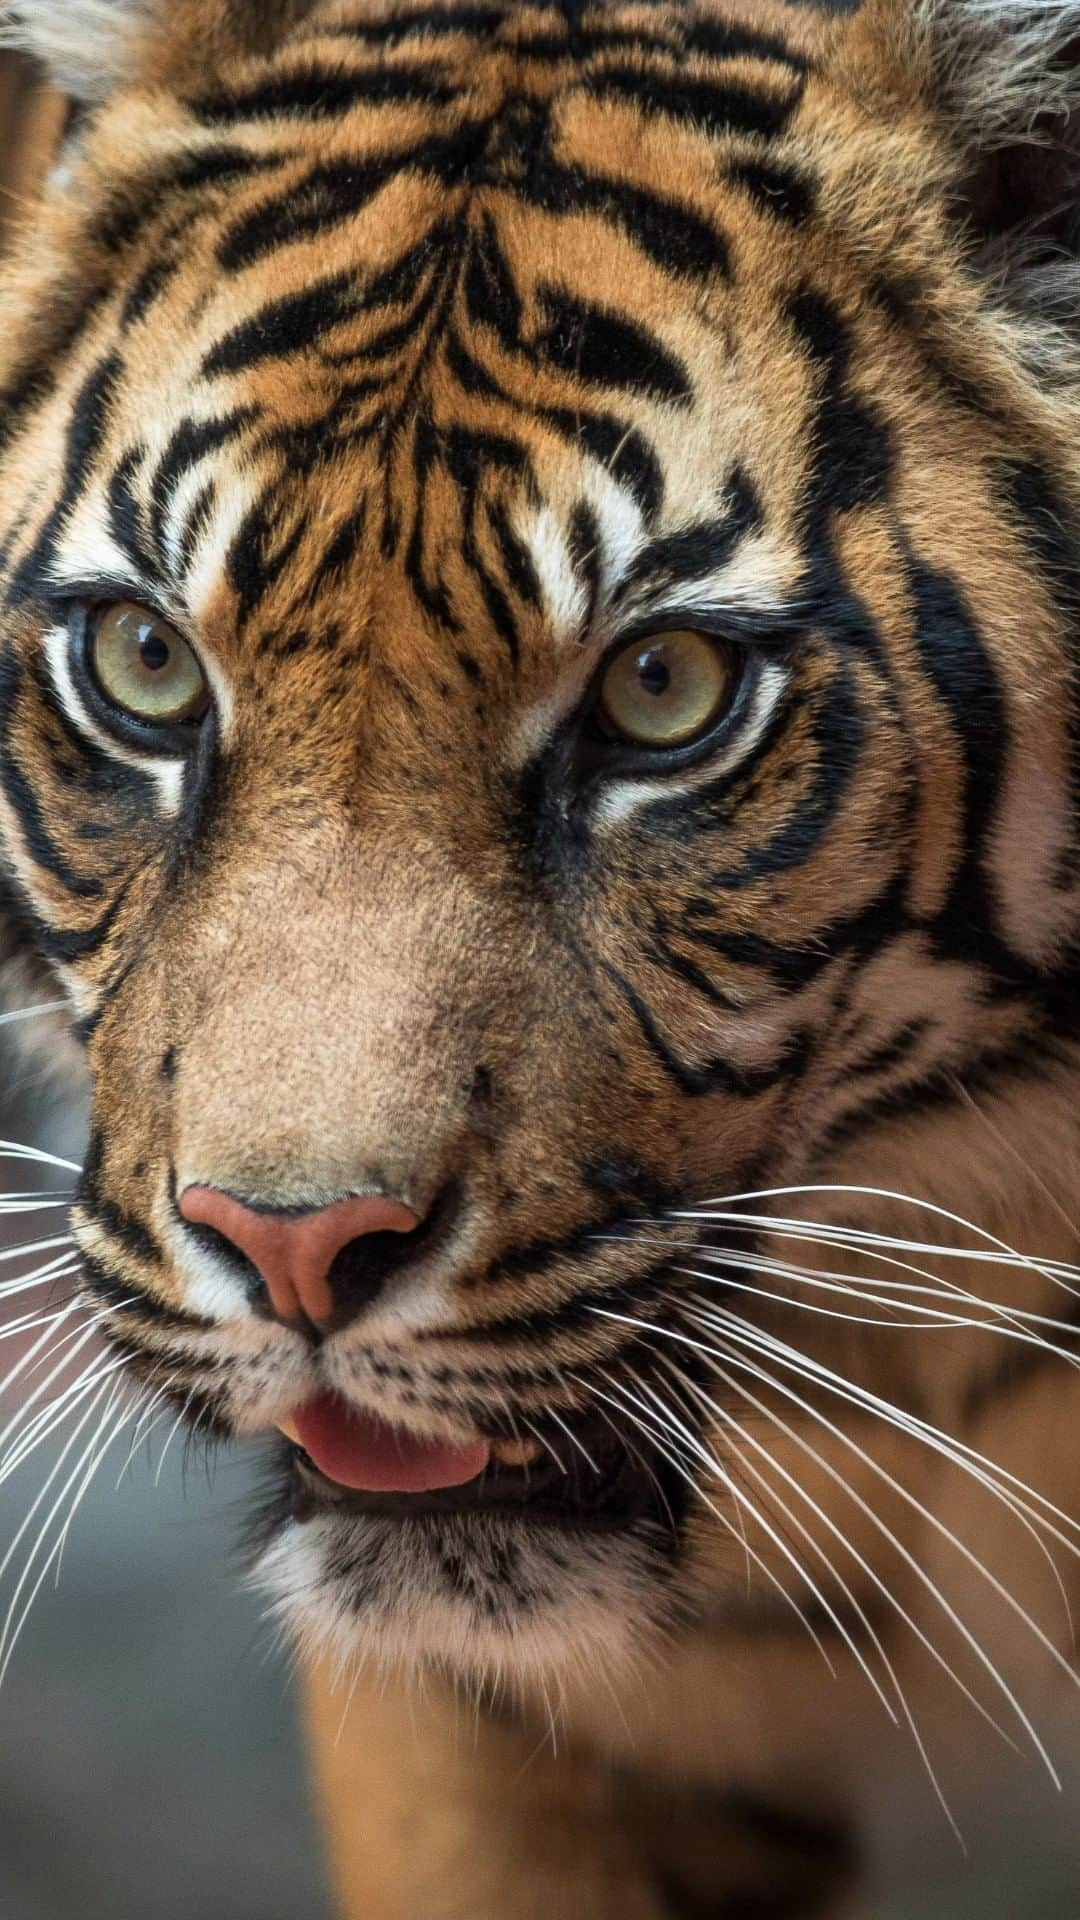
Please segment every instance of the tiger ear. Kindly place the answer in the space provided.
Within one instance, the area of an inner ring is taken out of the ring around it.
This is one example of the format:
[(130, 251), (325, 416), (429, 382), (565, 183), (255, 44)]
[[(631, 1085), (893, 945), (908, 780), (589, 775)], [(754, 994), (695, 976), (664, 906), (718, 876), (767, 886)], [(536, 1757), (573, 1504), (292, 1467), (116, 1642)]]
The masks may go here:
[(143, 49), (165, 13), (165, 0), (11, 0), (9, 5), (0, 5), (0, 46), (26, 53), (45, 68), (54, 87), (75, 101), (96, 105), (135, 76), (140, 67)]
[(1050, 322), (1080, 346), (1080, 0), (915, 0), (913, 15), (922, 86), (956, 155), (952, 204), (970, 242), (974, 266), (992, 279), (999, 299), (1026, 321)]

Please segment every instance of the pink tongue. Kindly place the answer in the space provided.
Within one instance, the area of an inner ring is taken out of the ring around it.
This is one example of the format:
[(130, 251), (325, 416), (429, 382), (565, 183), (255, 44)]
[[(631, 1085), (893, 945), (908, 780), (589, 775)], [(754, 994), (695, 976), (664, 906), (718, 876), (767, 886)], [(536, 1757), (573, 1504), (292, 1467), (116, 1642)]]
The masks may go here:
[(414, 1493), (459, 1485), (474, 1479), (487, 1465), (491, 1447), (483, 1440), (457, 1445), (442, 1440), (426, 1440), (350, 1410), (334, 1396), (328, 1394), (295, 1411), (291, 1422), (300, 1443), (322, 1473), (339, 1484), (363, 1491)]

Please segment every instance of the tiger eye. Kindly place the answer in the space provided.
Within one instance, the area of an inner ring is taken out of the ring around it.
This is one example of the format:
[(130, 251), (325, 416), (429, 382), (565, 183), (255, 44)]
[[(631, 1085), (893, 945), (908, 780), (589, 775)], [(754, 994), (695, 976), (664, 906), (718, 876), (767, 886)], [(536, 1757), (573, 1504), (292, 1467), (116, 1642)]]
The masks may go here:
[(152, 725), (166, 726), (195, 721), (203, 716), (211, 703), (207, 678), (193, 649), (175, 629), (150, 610), (132, 603), (119, 603), (100, 609), (92, 628), (89, 656), (95, 678), (104, 697), (126, 714)]
[(666, 631), (623, 648), (611, 661), (600, 685), (599, 714), (607, 732), (617, 738), (648, 748), (669, 749), (686, 745), (709, 731), (730, 705), (738, 685), (737, 654), (731, 645), (691, 629)]

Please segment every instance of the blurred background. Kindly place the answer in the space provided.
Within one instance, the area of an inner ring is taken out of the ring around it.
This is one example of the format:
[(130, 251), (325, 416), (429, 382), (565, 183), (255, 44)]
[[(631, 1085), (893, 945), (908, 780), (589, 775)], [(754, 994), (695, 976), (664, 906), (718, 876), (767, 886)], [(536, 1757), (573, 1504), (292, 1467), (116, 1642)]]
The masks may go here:
[[(242, 1580), (234, 1547), (258, 1461), (237, 1451), (220, 1456), (212, 1480), (167, 1420), (118, 1477), (128, 1448), (120, 1442), (84, 1499), (64, 1550), (59, 1587), (50, 1568), (0, 1685), (0, 1913), (4, 1920), (187, 1920), (331, 1920), (286, 1658)], [(1080, 1820), (1074, 1791), (1055, 1803), (1044, 1782), (1030, 1776), (1024, 1790), (982, 1810), (966, 1861), (930, 1806), (924, 1831), (880, 1835), (879, 1894), (868, 1920), (1067, 1920), (1080, 1915)], [(5, 223), (35, 178), (62, 125), (63, 105), (35, 91), (25, 68), (0, 54), (0, 274)], [(79, 1160), (81, 1125), (30, 1059), (17, 1048), (0, 1049), (0, 1136)], [(63, 1444), (60, 1435), (45, 1442), (0, 1489), (0, 1564), (16, 1540)], [(62, 1212), (0, 1214), (0, 1282), (47, 1255), (10, 1256), (17, 1244), (61, 1232)], [(63, 1468), (0, 1575), (0, 1635), (29, 1550), (63, 1480)], [(0, 1148), (0, 1194), (68, 1184), (71, 1172), (21, 1161)], [(41, 1289), (0, 1297), (0, 1332), (41, 1298)], [(0, 1342), (0, 1382), (33, 1337), (32, 1331)], [(25, 1373), (6, 1393), (7, 1415), (25, 1390)], [(33, 1581), (17, 1594), (9, 1625), (18, 1621)]]

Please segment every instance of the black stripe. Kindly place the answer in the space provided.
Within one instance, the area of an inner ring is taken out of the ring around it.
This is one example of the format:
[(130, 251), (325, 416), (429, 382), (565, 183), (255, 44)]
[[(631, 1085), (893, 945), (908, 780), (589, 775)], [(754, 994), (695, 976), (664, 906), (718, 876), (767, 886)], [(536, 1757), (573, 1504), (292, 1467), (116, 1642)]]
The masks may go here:
[(310, 596), (314, 597), (327, 582), (337, 578), (347, 569), (360, 547), (366, 522), (366, 511), (362, 501), (338, 523), (328, 542), (321, 559), (314, 570), (308, 583)]
[(10, 606), (39, 592), (42, 578), (54, 556), (58, 536), (86, 478), (87, 470), (98, 452), (108, 426), (112, 404), (123, 369), (121, 358), (113, 352), (98, 361), (87, 375), (74, 400), (67, 428), (64, 459), (57, 497), (31, 549), (14, 572), (5, 595)]
[(686, 51), (716, 60), (751, 59), (783, 64), (802, 76), (811, 70), (811, 63), (806, 56), (791, 47), (778, 37), (731, 21), (696, 16), (685, 28), (683, 41)]
[(797, 804), (790, 818), (763, 843), (748, 850), (739, 864), (712, 872), (709, 884), (725, 890), (739, 889), (806, 863), (837, 816), (849, 784), (860, 764), (865, 730), (851, 672), (840, 665), (823, 695), (813, 721), (815, 767), (807, 795)]
[(915, 611), (915, 640), (924, 670), (950, 720), (963, 761), (962, 852), (941, 919), (942, 929), (956, 952), (967, 949), (977, 964), (992, 964), (996, 957), (989, 944), (998, 919), (984, 864), (1007, 762), (1008, 732), (1004, 703), (996, 672), (956, 582), (912, 553), (907, 556), (907, 575)]
[(254, 154), (244, 147), (217, 143), (159, 167), (152, 167), (126, 185), (113, 204), (98, 214), (92, 237), (110, 254), (132, 247), (147, 222), (157, 219), (166, 200), (179, 194), (227, 188), (247, 179), (282, 170), (287, 156)]
[[(860, 1865), (854, 1830), (813, 1808), (804, 1812), (763, 1800), (757, 1793), (733, 1791), (682, 1801), (673, 1795), (666, 1811), (663, 1852), (672, 1862), (654, 1870), (653, 1878), (666, 1920), (820, 1920), (851, 1890)], [(800, 1601), (798, 1612), (816, 1631), (822, 1615), (827, 1630), (837, 1630), (822, 1607)], [(678, 1849), (679, 1831), (686, 1831), (689, 1843)], [(704, 1851), (702, 1827), (713, 1844)]]
[(466, 307), (469, 317), (475, 324), (491, 326), (495, 329), (503, 345), (510, 350), (519, 349), (522, 338), (522, 303), (491, 216), (485, 212), (480, 230), (472, 236), (464, 268), (462, 281)]
[(653, 334), (635, 322), (549, 284), (538, 287), (537, 296), (547, 324), (531, 344), (539, 357), (585, 384), (620, 388), (678, 403), (689, 403), (694, 393), (686, 369)]
[(687, 121), (713, 137), (733, 133), (773, 138), (783, 133), (802, 96), (801, 84), (779, 95), (733, 82), (723, 84), (716, 81), (659, 75), (654, 71), (612, 67), (589, 77), (588, 88), (596, 98), (628, 100), (644, 115), (661, 114)]
[[(1056, 1353), (1044, 1346), (1020, 1342), (1004, 1343), (1005, 1351), (989, 1372), (969, 1385), (963, 1402), (963, 1418), (966, 1424), (978, 1418), (996, 1402), (1023, 1390), (1035, 1379), (1057, 1367), (1065, 1370), (1070, 1364), (1069, 1353), (1073, 1361), (1080, 1360), (1080, 1301), (1074, 1300), (1059, 1317), (1059, 1327), (1054, 1336), (1056, 1345), (1064, 1348), (1064, 1354)], [(1065, 1390), (1069, 1390), (1063, 1370), (1062, 1385)], [(1063, 1335), (1061, 1325), (1069, 1330)]]
[(691, 1065), (678, 1057), (661, 1034), (651, 1013), (641, 996), (621, 972), (609, 963), (603, 963), (603, 971), (615, 987), (633, 1015), (651, 1052), (680, 1091), (696, 1099), (720, 1090), (738, 1098), (751, 1098), (779, 1084), (799, 1078), (805, 1069), (805, 1043), (802, 1034), (793, 1031), (789, 1046), (776, 1062), (765, 1067), (741, 1068), (729, 1059), (716, 1057), (698, 1066)]
[(830, 513), (846, 511), (881, 498), (893, 465), (888, 432), (870, 408), (853, 395), (847, 383), (851, 349), (849, 328), (833, 304), (815, 291), (806, 288), (791, 300), (786, 313), (805, 351), (821, 368), (824, 376), (813, 429), (813, 458), (807, 500), (808, 517), (812, 526), (824, 523)]
[(118, 913), (127, 897), (129, 884), (118, 889), (109, 906), (96, 923), (84, 929), (73, 929), (53, 926), (43, 918), (23, 891), (22, 914), (24, 923), (31, 932), (35, 946), (45, 958), (61, 964), (74, 965), (95, 955), (107, 941)]
[(677, 277), (704, 279), (729, 277), (729, 255), (725, 235), (695, 212), (681, 204), (628, 181), (587, 172), (584, 168), (561, 166), (550, 152), (545, 131), (538, 139), (536, 150), (523, 179), (514, 183), (517, 195), (553, 214), (570, 215), (585, 213), (599, 216), (621, 229), (635, 245), (665, 271)]
[(353, 273), (345, 271), (322, 279), (298, 291), (268, 303), (230, 330), (203, 359), (202, 372), (209, 377), (250, 371), (253, 367), (303, 351), (360, 312)]
[(208, 478), (199, 489), (192, 500), (178, 534), (178, 566), (181, 579), (186, 577), (194, 561), (198, 545), (215, 518), (218, 494), (217, 485), (213, 478)]
[(684, 584), (691, 575), (712, 572), (730, 561), (742, 540), (763, 525), (762, 509), (755, 489), (742, 469), (736, 467), (722, 492), (728, 504), (723, 514), (682, 529), (676, 533), (652, 540), (640, 552), (618, 589), (616, 603), (647, 580), (660, 584), (669, 579)]
[(675, 948), (666, 936), (658, 915), (652, 939), (642, 945), (641, 956), (681, 979), (694, 991), (713, 1004), (727, 1011), (739, 1012), (744, 1004), (742, 994), (718, 983), (695, 961)]
[(306, 517), (298, 513), (287, 532), (281, 528), (277, 481), (271, 481), (249, 509), (229, 548), (226, 564), (230, 581), (237, 595), (236, 627), (241, 631), (276, 584), (298, 548), (306, 530)]
[(437, 221), (417, 241), (394, 261), (363, 284), (362, 306), (365, 311), (406, 303), (414, 299), (440, 252), (452, 246), (458, 235), (456, 223), (449, 221)]
[(879, 1043), (872, 1050), (844, 1068), (837, 1076), (837, 1082), (841, 1083), (874, 1077), (909, 1063), (925, 1036), (933, 1031), (934, 1023), (929, 1017), (914, 1017), (899, 1027), (890, 1038)]
[(22, 672), (10, 646), (0, 660), (0, 786), (18, 821), (20, 835), (31, 859), (78, 899), (99, 899), (104, 891), (102, 881), (96, 875), (79, 872), (71, 866), (67, 856), (54, 840), (45, 822), (38, 798), (17, 760), (12, 743), (12, 730), (17, 699), (23, 683)]
[(368, 204), (390, 180), (407, 171), (428, 172), (447, 186), (460, 184), (483, 149), (488, 127), (482, 122), (471, 122), (447, 136), (434, 136), (387, 155), (328, 162), (312, 169), (305, 178), (233, 223), (220, 239), (217, 257), (226, 270), (237, 271), (299, 241), (309, 239), (351, 219)]
[(616, 480), (633, 494), (648, 525), (654, 522), (661, 510), (664, 494), (663, 476), (659, 461), (642, 434), (616, 415), (559, 408), (534, 408), (534, 415), (552, 428), (569, 443), (585, 450)]
[(337, 24), (332, 28), (333, 35), (359, 40), (365, 45), (386, 46), (410, 39), (448, 34), (488, 34), (500, 26), (510, 16), (506, 8), (485, 6), (467, 7), (447, 6), (410, 8), (380, 20)]
[(172, 433), (155, 469), (149, 488), (151, 533), (161, 564), (166, 565), (164, 526), (174, 494), (181, 480), (208, 455), (229, 444), (258, 419), (258, 410), (245, 405), (221, 416), (196, 420), (189, 418), (182, 420)]
[(746, 191), (760, 208), (795, 228), (807, 221), (815, 210), (815, 188), (808, 179), (790, 166), (756, 160), (735, 161), (723, 170), (721, 178)]
[[(1070, 670), (1070, 695), (1067, 724), (1070, 752), (1070, 783), (1074, 818), (1080, 826), (1080, 543), (1073, 515), (1046, 471), (1029, 462), (1004, 463), (998, 487), (1029, 551), (1035, 556), (1061, 616)], [(1063, 858), (1056, 883), (1065, 891), (1072, 886), (1080, 868), (1080, 832), (1075, 844)]]
[[(4, 453), (27, 416), (48, 400), (54, 391), (69, 351), (76, 345), (113, 289), (109, 287), (89, 287), (61, 323), (59, 318), (31, 358), (17, 369), (9, 385), (0, 391), (0, 456)], [(7, 543), (0, 564), (6, 564)]]
[(174, 231), (169, 237), (169, 243), (152, 255), (128, 290), (121, 312), (120, 321), (121, 332), (126, 332), (141, 320), (174, 279), (184, 263), (184, 255)]
[[(83, 1255), (83, 1279), (96, 1300), (115, 1308), (126, 1302), (123, 1312), (125, 1326), (132, 1321), (181, 1333), (213, 1331), (216, 1323), (211, 1319), (175, 1308), (141, 1290), (132, 1301), (133, 1288), (130, 1281), (109, 1271), (97, 1257)], [(114, 1338), (111, 1319), (103, 1324), (104, 1336), (117, 1345), (124, 1344), (130, 1350), (145, 1354), (147, 1349)], [(197, 1364), (199, 1371), (208, 1370), (216, 1363), (200, 1358)], [(189, 1356), (185, 1356), (186, 1365), (192, 1364)]]
[(567, 542), (572, 568), (586, 589), (586, 602), (581, 623), (583, 631), (589, 629), (595, 620), (600, 602), (603, 574), (603, 542), (600, 526), (596, 515), (588, 500), (577, 500), (570, 515), (567, 530)]
[(268, 77), (251, 87), (198, 97), (188, 103), (195, 118), (204, 126), (293, 117), (332, 118), (344, 116), (359, 107), (409, 102), (438, 107), (448, 106), (461, 97), (463, 89), (448, 82), (441, 66), (431, 62), (373, 67), (356, 71), (313, 64)]
[(141, 508), (135, 491), (134, 480), (146, 455), (145, 445), (137, 443), (126, 450), (110, 475), (107, 493), (109, 529), (112, 539), (127, 558), (136, 574), (156, 579), (159, 573), (158, 557), (147, 551), (141, 536)]
[(520, 638), (515, 618), (506, 595), (483, 561), (476, 539), (475, 526), (475, 501), (469, 500), (462, 549), (463, 560), (471, 569), (478, 583), (488, 616), (493, 628), (506, 647), (512, 663), (516, 666), (520, 656)]
[(511, 528), (505, 506), (500, 499), (488, 504), (487, 511), (492, 531), (498, 543), (508, 582), (519, 599), (532, 608), (539, 608), (542, 603), (540, 587), (530, 553)]
[(805, 944), (781, 945), (763, 937), (700, 924), (701, 915), (715, 915), (719, 902), (715, 899), (691, 900), (684, 905), (681, 933), (688, 941), (705, 946), (736, 965), (753, 967), (768, 973), (777, 986), (791, 989), (809, 984), (840, 955), (863, 959), (880, 949), (886, 941), (909, 931), (912, 923), (906, 907), (907, 875), (899, 868), (875, 897), (851, 916), (824, 920), (820, 925), (805, 928)]
[[(1057, 993), (1048, 991), (1042, 1001), (1032, 997), (1031, 1013), (1041, 1014), (1045, 1025), (1039, 1030), (1026, 1025), (1017, 1037), (974, 1057), (963, 1065), (963, 1084), (968, 1095), (1000, 1090), (1006, 1081), (1020, 1087), (1045, 1086), (1048, 1066), (1061, 1066), (1064, 1044), (1075, 1038), (1079, 1014), (1075, 982), (1076, 955), (1072, 955), (1072, 970), (1057, 986)], [(957, 1110), (957, 1068), (934, 1065), (918, 1080), (885, 1090), (835, 1121), (817, 1144), (821, 1160), (852, 1138), (867, 1135), (872, 1127), (886, 1122), (893, 1130), (899, 1121), (922, 1118), (941, 1109)]]
[[(672, 1277), (672, 1262), (680, 1250), (675, 1246), (671, 1252), (644, 1270), (620, 1280), (603, 1282), (592, 1288), (580, 1288), (555, 1306), (526, 1311), (522, 1305), (511, 1314), (454, 1330), (452, 1340), (472, 1344), (502, 1341), (517, 1347), (545, 1343), (554, 1336), (598, 1328), (598, 1310), (645, 1316), (667, 1290)], [(513, 1260), (496, 1265), (486, 1278), (495, 1281), (514, 1271)], [(421, 1332), (419, 1339), (438, 1338), (442, 1344), (448, 1337), (444, 1328), (437, 1335)], [(642, 1330), (629, 1329), (635, 1339)]]

